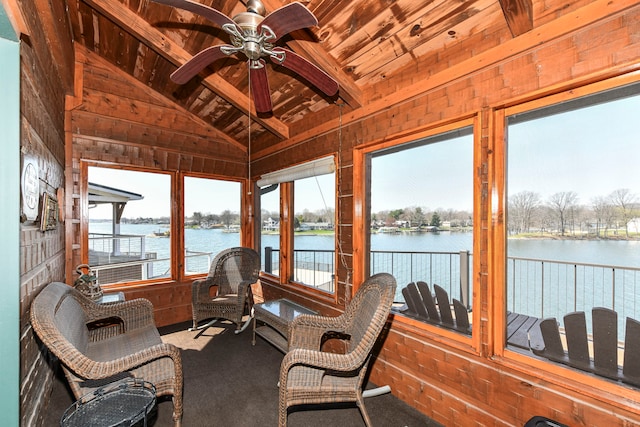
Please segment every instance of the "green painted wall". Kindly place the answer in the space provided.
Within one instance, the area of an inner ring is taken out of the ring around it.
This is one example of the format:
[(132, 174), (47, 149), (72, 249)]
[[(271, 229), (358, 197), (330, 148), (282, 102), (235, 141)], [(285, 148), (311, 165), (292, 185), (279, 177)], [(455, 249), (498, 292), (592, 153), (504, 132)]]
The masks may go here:
[(19, 265), (20, 165), (20, 72), (19, 43), (1, 4), (0, 6), (0, 72), (0, 129), (2, 129), (0, 139), (0, 243), (0, 323), (0, 425), (5, 426), (19, 426), (19, 298), (20, 288)]

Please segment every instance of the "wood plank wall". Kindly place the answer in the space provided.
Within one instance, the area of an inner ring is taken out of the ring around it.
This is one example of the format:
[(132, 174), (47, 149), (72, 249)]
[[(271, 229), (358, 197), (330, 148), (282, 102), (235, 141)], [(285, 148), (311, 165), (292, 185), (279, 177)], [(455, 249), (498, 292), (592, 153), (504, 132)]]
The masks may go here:
[[(74, 65), (61, 58), (72, 58), (73, 54), (68, 29), (64, 34), (64, 25), (60, 26), (63, 38), (59, 39), (57, 33), (45, 34), (43, 29), (51, 23), (42, 23), (41, 16), (46, 12), (52, 21), (66, 22), (64, 11), (55, 5), (49, 11), (37, 10), (36, 2), (21, 2), (21, 13), (29, 31), (28, 39), (21, 41), (21, 148), (23, 155), (29, 155), (37, 160), (39, 171), (39, 194), (47, 193), (57, 198), (57, 190), (64, 188), (64, 167), (65, 163), (64, 140), (64, 109), (66, 90), (70, 76), (61, 77), (56, 70), (67, 70)], [(20, 410), (21, 426), (42, 426), (42, 417), (49, 401), (54, 371), (52, 358), (35, 337), (29, 322), (29, 309), (33, 299), (43, 286), (53, 281), (63, 281), (65, 273), (65, 240), (64, 225), (60, 223), (54, 231), (41, 232), (37, 221), (23, 221), (20, 227), (20, 338), (21, 355), (20, 375), (21, 381), (20, 398), (21, 406)], [(55, 60), (48, 44), (55, 44), (61, 57)]]

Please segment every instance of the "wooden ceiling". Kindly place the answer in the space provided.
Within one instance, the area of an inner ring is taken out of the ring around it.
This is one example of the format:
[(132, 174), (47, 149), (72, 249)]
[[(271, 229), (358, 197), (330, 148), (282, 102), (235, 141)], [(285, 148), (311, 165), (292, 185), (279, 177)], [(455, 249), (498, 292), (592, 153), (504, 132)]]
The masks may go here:
[[(203, 140), (213, 138), (246, 151), (251, 123), (251, 149), (257, 151), (292, 138), (339, 114), (336, 104), (349, 113), (369, 108), (372, 102), (415, 87), (415, 83), (512, 38), (529, 31), (555, 11), (546, 11), (543, 3), (530, 0), (477, 0), (463, 1), (441, 0), (422, 1), (410, 0), (313, 0), (301, 2), (315, 14), (319, 22), (317, 27), (295, 31), (278, 42), (318, 65), (339, 82), (340, 88), (337, 96), (330, 99), (301, 78), (279, 66), (266, 65), (273, 102), (273, 114), (257, 115), (249, 98), (247, 68), (243, 61), (231, 58), (217, 61), (185, 85), (174, 84), (169, 77), (172, 72), (204, 48), (220, 44), (229, 44), (228, 34), (204, 18), (183, 10), (145, 0), (67, 0), (69, 21), (74, 42), (138, 82), (140, 88), (153, 90), (152, 96), (174, 106), (196, 124), (197, 136)], [(230, 17), (247, 9), (242, 1), (194, 0), (208, 5)], [(268, 13), (289, 2), (280, 0), (262, 0)], [(573, 7), (582, 1), (568, 1)], [(404, 92), (405, 99), (412, 95)]]

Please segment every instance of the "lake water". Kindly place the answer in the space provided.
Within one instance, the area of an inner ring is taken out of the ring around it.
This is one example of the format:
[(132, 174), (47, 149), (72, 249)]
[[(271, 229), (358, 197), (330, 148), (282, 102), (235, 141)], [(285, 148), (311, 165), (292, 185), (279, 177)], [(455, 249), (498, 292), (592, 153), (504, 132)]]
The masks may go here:
[[(509, 257), (568, 262), (572, 264), (545, 263), (525, 261), (507, 264), (507, 306), (509, 310), (538, 317), (561, 317), (566, 313), (576, 310), (590, 311), (590, 307), (603, 305), (619, 312), (620, 330), (624, 329), (623, 320), (627, 317), (640, 318), (640, 271), (590, 267), (577, 267), (573, 264), (594, 264), (627, 268), (640, 268), (640, 241), (587, 240), (508, 239)], [(401, 257), (375, 262), (374, 271), (390, 271), (398, 280), (397, 300), (402, 300), (401, 288), (411, 281), (422, 280), (444, 286), (452, 297), (460, 298), (459, 255), (451, 255), (448, 261), (434, 261), (424, 258), (413, 257), (408, 262)], [(380, 233), (371, 235), (372, 251), (403, 252), (449, 252), (472, 251), (473, 233), (441, 232), (437, 233)], [(214, 255), (223, 249), (239, 245), (240, 233), (226, 233), (218, 229), (185, 229), (186, 248), (190, 252), (207, 252), (211, 255), (191, 258), (187, 260), (187, 271), (206, 272)], [(169, 259), (169, 237), (152, 237), (153, 233), (168, 230), (162, 226), (145, 224), (121, 224), (121, 234), (144, 235), (147, 252), (156, 252), (159, 259)], [(296, 249), (323, 250), (334, 251), (334, 235), (297, 235), (294, 244)], [(279, 245), (279, 235), (266, 234), (262, 236), (262, 246), (277, 249)], [(110, 233), (110, 223), (90, 223), (90, 233)], [(169, 262), (163, 260), (152, 267), (156, 275), (168, 274)], [(435, 271), (434, 278), (428, 275)]]
[[(640, 268), (640, 241), (595, 240), (508, 239), (509, 256), (580, 263), (598, 264)], [(439, 233), (379, 233), (371, 235), (371, 249), (377, 251), (436, 252), (457, 252), (465, 250), (472, 252), (473, 237), (471, 233), (441, 232)], [(186, 248), (190, 251), (210, 252), (214, 255), (222, 249), (239, 245), (240, 237), (239, 233), (226, 233), (219, 229), (185, 229)], [(166, 227), (150, 224), (121, 224), (121, 234), (146, 235), (146, 251), (158, 253), (158, 258), (165, 258), (169, 256), (169, 238), (151, 237), (154, 232), (165, 231)], [(295, 249), (334, 250), (334, 235), (300, 235), (295, 237)], [(90, 233), (110, 233), (110, 223), (90, 223)], [(262, 246), (279, 247), (279, 235), (262, 235)]]

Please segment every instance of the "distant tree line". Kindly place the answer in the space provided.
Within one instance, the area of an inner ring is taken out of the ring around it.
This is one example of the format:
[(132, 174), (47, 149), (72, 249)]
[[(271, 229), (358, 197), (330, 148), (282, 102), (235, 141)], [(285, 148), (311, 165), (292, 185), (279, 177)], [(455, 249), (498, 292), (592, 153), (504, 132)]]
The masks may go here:
[[(371, 219), (373, 224), (380, 226), (392, 226), (396, 225), (398, 221), (406, 222), (408, 227), (434, 226), (440, 227), (445, 220), (453, 226), (468, 226), (472, 225), (472, 213), (468, 211), (455, 210), (451, 209), (445, 210), (430, 210), (420, 207), (413, 206), (400, 209), (388, 210), (383, 210), (372, 214)], [(306, 209), (301, 213), (297, 213), (294, 220), (298, 223), (317, 223), (326, 222), (333, 224), (335, 217), (335, 209), (330, 208), (312, 212)], [(277, 211), (271, 212), (263, 208), (262, 213), (263, 220), (270, 217), (276, 219), (279, 215)]]
[[(335, 221), (335, 209), (331, 207), (328, 208), (312, 211), (305, 209), (301, 212), (295, 214), (294, 220), (297, 224), (304, 223), (328, 223), (333, 225)], [(262, 209), (262, 215), (263, 221), (270, 217), (271, 218), (276, 220), (280, 217), (278, 211), (269, 211), (265, 209)]]
[(208, 213), (204, 214), (201, 212), (194, 212), (190, 218), (186, 218), (185, 225), (193, 227), (210, 228), (221, 226), (228, 228), (232, 225), (236, 225), (240, 224), (240, 217), (239, 213), (228, 210), (224, 210), (219, 214), (214, 214)]
[(539, 193), (531, 191), (523, 191), (509, 196), (508, 207), (508, 231), (510, 235), (536, 232), (545, 233), (553, 233), (561, 235), (580, 235), (591, 234), (597, 237), (609, 237), (612, 230), (624, 229), (625, 237), (629, 238), (629, 223), (640, 214), (640, 207), (637, 196), (628, 189), (623, 188), (615, 190), (606, 196), (594, 197), (589, 203), (581, 204), (577, 193), (573, 191), (565, 191), (556, 193), (543, 200)]
[(472, 220), (472, 211), (449, 209), (440, 209), (432, 210), (417, 206), (413, 206), (400, 209), (384, 210), (372, 214), (372, 223), (376, 225), (385, 226), (393, 226), (403, 221), (407, 227), (416, 228), (429, 226), (436, 227), (440, 227), (446, 222), (452, 227), (467, 227), (473, 225)]

